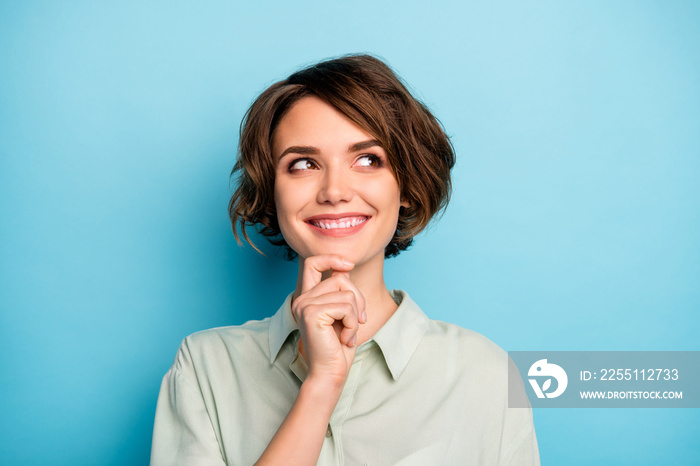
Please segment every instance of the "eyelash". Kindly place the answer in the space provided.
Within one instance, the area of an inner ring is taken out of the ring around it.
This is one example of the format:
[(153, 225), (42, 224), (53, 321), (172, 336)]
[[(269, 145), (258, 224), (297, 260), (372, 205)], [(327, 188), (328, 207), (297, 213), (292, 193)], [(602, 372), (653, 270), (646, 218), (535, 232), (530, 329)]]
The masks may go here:
[[(380, 156), (373, 154), (364, 154), (357, 158), (356, 162), (362, 159), (366, 158), (370, 160), (370, 163), (376, 163), (376, 165), (361, 165), (361, 167), (370, 168), (380, 168), (384, 166), (384, 161)], [(305, 161), (313, 165), (317, 168), (316, 162), (309, 158), (298, 158), (291, 161), (288, 167), (288, 170), (290, 173), (298, 171), (302, 171), (309, 170), (315, 168), (298, 169), (293, 168), (297, 163)]]
[(364, 158), (368, 158), (371, 162), (376, 162), (376, 166), (373, 168), (379, 168), (384, 166), (384, 162), (382, 158), (380, 156), (373, 154), (364, 154), (357, 159), (359, 160)]
[(304, 161), (309, 162), (314, 165), (317, 165), (311, 159), (307, 158), (298, 158), (290, 162), (288, 169), (289, 172), (301, 171), (305, 171), (303, 170), (292, 168), (299, 162), (300, 162)]

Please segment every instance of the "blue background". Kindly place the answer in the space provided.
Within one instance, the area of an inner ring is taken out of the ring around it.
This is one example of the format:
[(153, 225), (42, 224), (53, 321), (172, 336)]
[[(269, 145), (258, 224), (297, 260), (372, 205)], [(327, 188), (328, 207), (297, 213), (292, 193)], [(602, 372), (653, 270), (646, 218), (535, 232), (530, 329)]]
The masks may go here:
[[(159, 383), (184, 335), (209, 327), (235, 324), (272, 314), (295, 283), (295, 268), (266, 247), (268, 258), (261, 258), (249, 247), (238, 248), (231, 236), (226, 207), (240, 119), (253, 98), (269, 84), (305, 64), (342, 53), (368, 51), (385, 58), (438, 115), (452, 137), (458, 154), (453, 201), (441, 221), (418, 239), (412, 250), (387, 263), (388, 285), (407, 289), (432, 318), (450, 321), (481, 332), (508, 350), (697, 350), (700, 321), (700, 4), (692, 1), (522, 1), (502, 2), (444, 1), (435, 6), (426, 1), (201, 1), (40, 2), (3, 0), (0, 5), (0, 463), (16, 465), (146, 465)], [(700, 464), (700, 411), (689, 409), (556, 409), (534, 411), (543, 465)]]

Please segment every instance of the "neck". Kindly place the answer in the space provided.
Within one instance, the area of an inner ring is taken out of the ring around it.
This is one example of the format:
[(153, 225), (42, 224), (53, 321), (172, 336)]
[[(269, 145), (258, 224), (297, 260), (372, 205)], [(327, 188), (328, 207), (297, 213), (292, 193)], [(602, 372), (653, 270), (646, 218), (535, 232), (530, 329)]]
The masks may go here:
[[(394, 313), (397, 307), (386, 287), (383, 273), (384, 257), (378, 257), (361, 265), (357, 265), (349, 274), (350, 279), (363, 295), (366, 304), (365, 309), (367, 316), (367, 323), (360, 326), (358, 333), (358, 344), (364, 343), (374, 335)], [(296, 289), (294, 297), (301, 295), (301, 281), (304, 264), (303, 259), (299, 257), (299, 271)], [(323, 279), (329, 278), (331, 271), (324, 273)]]

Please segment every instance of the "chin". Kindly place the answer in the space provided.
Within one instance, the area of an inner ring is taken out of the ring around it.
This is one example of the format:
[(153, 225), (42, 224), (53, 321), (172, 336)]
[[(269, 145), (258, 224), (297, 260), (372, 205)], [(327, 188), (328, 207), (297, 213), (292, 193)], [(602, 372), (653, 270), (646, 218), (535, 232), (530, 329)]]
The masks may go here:
[(355, 236), (342, 238), (306, 238), (302, 239), (301, 235), (297, 236), (293, 242), (297, 244), (288, 243), (298, 255), (300, 260), (310, 257), (327, 254), (335, 254), (351, 262), (357, 266), (368, 262), (377, 260), (377, 256), (383, 261), (386, 247), (393, 236), (393, 230), (391, 235), (386, 240), (386, 245), (383, 241), (380, 248), (380, 242), (371, 239), (371, 235), (364, 235), (364, 238), (359, 238)]

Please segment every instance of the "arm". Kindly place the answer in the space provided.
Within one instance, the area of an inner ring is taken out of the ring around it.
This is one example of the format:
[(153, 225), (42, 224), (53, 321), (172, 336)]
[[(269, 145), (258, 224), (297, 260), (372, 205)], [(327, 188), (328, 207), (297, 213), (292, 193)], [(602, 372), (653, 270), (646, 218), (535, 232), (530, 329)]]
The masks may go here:
[(200, 466), (225, 465), (224, 460), (200, 391), (194, 382), (188, 379), (179, 368), (183, 360), (190, 359), (183, 341), (174, 364), (165, 376), (162, 383), (156, 410), (150, 466)]
[(290, 411), (256, 465), (275, 465), (280, 464), (311, 465), (316, 464), (320, 453), (329, 420), (342, 391), (342, 386), (338, 387), (325, 386), (321, 384), (310, 384), (305, 381)]
[[(308, 258), (304, 264), (301, 293), (294, 301), (292, 309), (301, 331), (303, 349), (309, 368), (308, 376), (302, 385), (298, 395), (288, 414), (256, 465), (280, 465), (284, 464), (313, 465), (317, 462), (323, 443), (328, 423), (341, 394), (356, 351), (356, 333), (360, 324), (367, 320), (364, 311), (364, 299), (359, 291), (350, 281), (346, 273), (353, 267), (338, 256), (325, 255)], [(321, 282), (322, 273), (331, 270), (336, 272), (329, 278)]]
[[(537, 440), (534, 427), (532, 410), (530, 406), (522, 379), (514, 362), (508, 356), (508, 390), (504, 401), (505, 411), (503, 421), (503, 435), (501, 443), (502, 453), (500, 466), (540, 466), (540, 461)], [(509, 407), (510, 399), (514, 400), (513, 406), (526, 406), (524, 407)]]
[(506, 408), (513, 410), (520, 410), (526, 412), (530, 417), (529, 421), (525, 423), (517, 433), (509, 445), (507, 450), (500, 463), (501, 466), (540, 466), (539, 451), (531, 414), (531, 409), (527, 408)]

